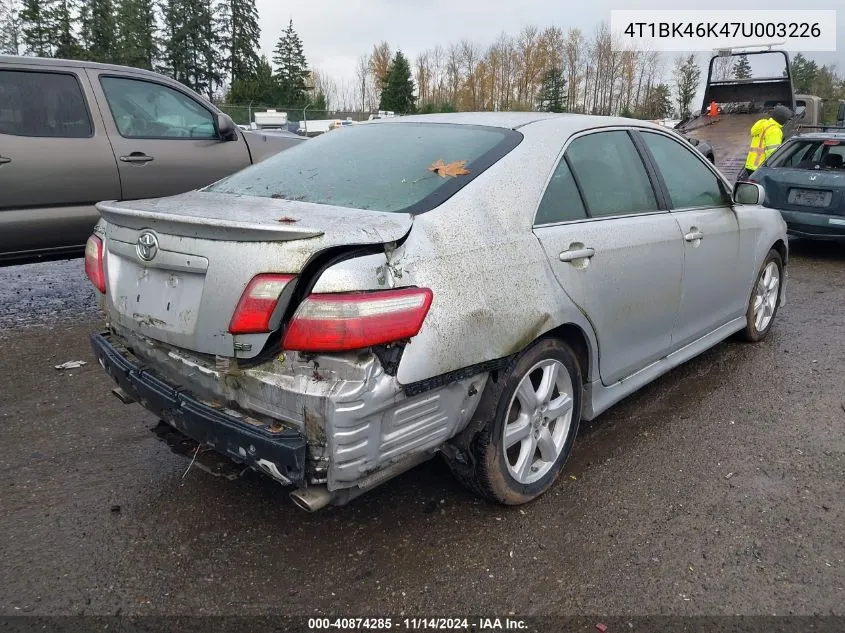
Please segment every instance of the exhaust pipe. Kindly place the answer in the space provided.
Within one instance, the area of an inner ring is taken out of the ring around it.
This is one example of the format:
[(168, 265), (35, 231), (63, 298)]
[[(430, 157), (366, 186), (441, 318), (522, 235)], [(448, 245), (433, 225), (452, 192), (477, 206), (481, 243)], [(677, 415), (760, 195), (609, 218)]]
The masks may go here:
[(315, 512), (327, 506), (332, 501), (333, 496), (325, 486), (315, 486), (313, 487), (301, 488), (294, 491), (289, 495), (294, 504), (306, 511), (311, 512)]
[(123, 404), (131, 404), (137, 402), (121, 388), (118, 387), (112, 390), (112, 392)]

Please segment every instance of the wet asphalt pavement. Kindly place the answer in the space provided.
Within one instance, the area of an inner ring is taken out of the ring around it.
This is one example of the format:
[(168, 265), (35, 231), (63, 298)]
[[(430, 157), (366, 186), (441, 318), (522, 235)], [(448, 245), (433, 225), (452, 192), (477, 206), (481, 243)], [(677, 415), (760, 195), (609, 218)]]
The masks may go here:
[[(294, 506), (280, 486), (255, 474), (232, 482), (192, 469), (149, 432), (157, 421), (138, 405), (123, 405), (109, 393), (112, 386), (90, 351), (86, 335), (100, 325), (80, 259), (0, 269), (0, 502), (0, 614), (322, 614), (346, 615), (587, 614), (845, 614), (845, 248), (795, 243), (789, 276), (788, 299), (768, 340), (757, 346), (727, 341), (647, 387), (582, 429), (573, 455), (554, 490), (522, 509), (491, 506), (466, 493), (437, 459), (346, 505), (309, 516)], [(79, 369), (58, 372), (53, 366), (72, 359), (88, 362)]]

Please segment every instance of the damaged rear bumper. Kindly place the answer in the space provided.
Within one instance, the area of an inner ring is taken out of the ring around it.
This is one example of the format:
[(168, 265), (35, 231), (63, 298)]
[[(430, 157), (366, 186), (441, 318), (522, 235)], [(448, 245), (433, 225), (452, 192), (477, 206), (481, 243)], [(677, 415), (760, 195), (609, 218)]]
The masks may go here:
[(305, 479), (306, 439), (300, 432), (290, 429), (273, 432), (246, 423), (226, 412), (204, 403), (185, 390), (173, 387), (141, 364), (134, 363), (130, 357), (113, 344), (112, 335), (108, 332), (90, 335), (92, 346), (101, 366), (126, 394), (185, 435), (202, 445), (206, 445), (236, 462), (245, 464), (268, 475), (284, 484), (301, 486)]

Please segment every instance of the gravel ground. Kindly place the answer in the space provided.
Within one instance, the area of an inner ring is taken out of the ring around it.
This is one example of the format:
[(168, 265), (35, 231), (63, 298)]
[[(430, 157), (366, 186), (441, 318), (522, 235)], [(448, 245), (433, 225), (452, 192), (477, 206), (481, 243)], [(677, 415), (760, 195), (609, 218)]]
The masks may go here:
[[(553, 491), (523, 508), (494, 507), (476, 499), (457, 485), (439, 459), (424, 465), (341, 508), (310, 515), (295, 508), (282, 487), (254, 474), (233, 482), (192, 470), (149, 432), (157, 421), (138, 405), (123, 405), (110, 394), (112, 385), (91, 354), (86, 335), (100, 325), (80, 259), (0, 269), (0, 367), (4, 380), (0, 395), (0, 500), (0, 614), (196, 614), (333, 614), (337, 615), (422, 614), (618, 615), (845, 614), (845, 272), (845, 248), (794, 243), (788, 298), (769, 339), (760, 345), (725, 342), (628, 398), (582, 430), (574, 453)], [(77, 370), (57, 371), (53, 366), (72, 359), (89, 363)]]

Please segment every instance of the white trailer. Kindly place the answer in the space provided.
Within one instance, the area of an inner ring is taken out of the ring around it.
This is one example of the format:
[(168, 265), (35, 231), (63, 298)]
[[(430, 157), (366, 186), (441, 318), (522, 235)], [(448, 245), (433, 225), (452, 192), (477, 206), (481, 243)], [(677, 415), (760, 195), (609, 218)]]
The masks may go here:
[(268, 109), (267, 111), (254, 113), (254, 119), (255, 129), (287, 129), (288, 125), (288, 117), (287, 112), (280, 112)]

